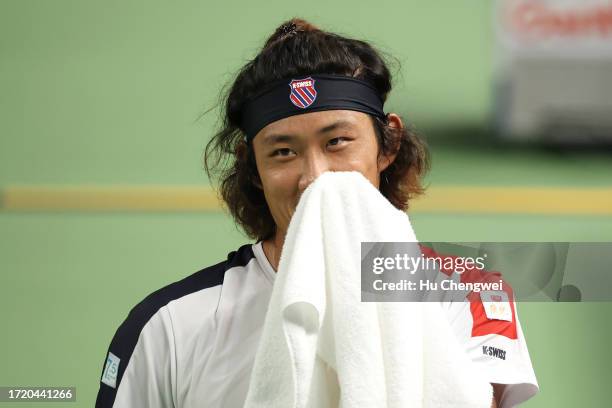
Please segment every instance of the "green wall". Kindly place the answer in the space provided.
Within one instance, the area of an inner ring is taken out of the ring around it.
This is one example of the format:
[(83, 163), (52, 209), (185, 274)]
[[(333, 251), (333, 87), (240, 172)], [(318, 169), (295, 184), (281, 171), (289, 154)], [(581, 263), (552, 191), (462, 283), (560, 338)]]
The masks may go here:
[[(109, 1), (105, 2), (0, 0), (0, 188), (18, 184), (67, 185), (167, 184), (194, 185), (209, 184), (201, 168), (202, 148), (216, 125), (214, 113), (197, 122), (198, 115), (214, 103), (220, 89), (281, 21), (297, 14), (325, 28), (368, 40), (400, 59), (402, 67), (388, 106), (431, 135), (433, 160), (430, 184), (611, 186), (612, 165), (606, 154), (473, 147), (469, 134), (455, 144), (435, 143), (435, 136), (447, 129), (484, 127), (490, 111), (491, 44), (490, 3), (483, 0), (467, 2), (385, 1), (360, 4), (353, 2), (297, 2)], [(227, 253), (246, 241), (224, 213), (33, 213), (0, 211), (0, 307), (2, 311), (0, 385), (50, 385), (77, 386), (78, 402), (69, 406), (92, 407), (108, 343), (129, 309), (151, 291), (224, 258)], [(611, 343), (610, 304), (520, 304), (519, 311), (542, 392), (528, 407), (605, 406), (609, 398), (603, 384), (612, 382), (611, 357), (604, 349)], [(612, 217), (589, 216), (418, 214), (411, 216), (421, 240), (508, 241), (611, 241)]]

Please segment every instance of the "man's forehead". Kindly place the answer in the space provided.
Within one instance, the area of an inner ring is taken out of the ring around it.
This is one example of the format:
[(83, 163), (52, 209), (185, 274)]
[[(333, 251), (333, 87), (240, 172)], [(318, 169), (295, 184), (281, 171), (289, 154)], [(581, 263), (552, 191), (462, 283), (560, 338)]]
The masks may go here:
[(363, 125), (364, 118), (360, 117), (362, 114), (367, 120), (367, 114), (359, 112), (347, 111), (327, 111), (323, 112), (313, 112), (306, 114), (291, 116), (272, 123), (267, 126), (261, 132), (263, 141), (267, 143), (277, 141), (279, 137), (284, 139), (288, 136), (295, 136), (299, 134), (321, 134), (340, 129), (357, 129)]

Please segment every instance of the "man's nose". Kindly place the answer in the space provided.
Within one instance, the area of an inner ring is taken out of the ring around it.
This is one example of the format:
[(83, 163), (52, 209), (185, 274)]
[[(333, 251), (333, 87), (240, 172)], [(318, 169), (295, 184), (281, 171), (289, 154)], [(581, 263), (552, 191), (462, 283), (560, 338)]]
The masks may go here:
[(329, 170), (329, 165), (326, 158), (322, 155), (318, 154), (310, 154), (305, 158), (304, 163), (303, 170), (299, 180), (299, 188), (300, 194), (314, 181), (323, 173)]

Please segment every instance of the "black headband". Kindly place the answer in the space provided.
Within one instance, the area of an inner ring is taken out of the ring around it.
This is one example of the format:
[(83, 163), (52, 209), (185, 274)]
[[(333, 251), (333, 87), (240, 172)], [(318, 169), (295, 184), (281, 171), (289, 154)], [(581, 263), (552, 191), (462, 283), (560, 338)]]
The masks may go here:
[(345, 76), (327, 75), (312, 75), (305, 77), (279, 80), (271, 84), (248, 101), (243, 108), (242, 115), (241, 128), (246, 135), (246, 140), (250, 142), (260, 130), (270, 123), (289, 116), (318, 111), (339, 109), (358, 111), (384, 118), (383, 106), (384, 102), (373, 85), (368, 82)]

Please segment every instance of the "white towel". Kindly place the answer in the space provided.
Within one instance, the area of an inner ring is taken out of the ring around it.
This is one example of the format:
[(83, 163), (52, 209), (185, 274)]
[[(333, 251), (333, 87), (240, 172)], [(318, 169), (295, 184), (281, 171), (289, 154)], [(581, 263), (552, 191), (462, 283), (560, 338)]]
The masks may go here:
[(360, 250), (362, 241), (417, 242), (407, 215), (393, 207), (370, 182), (357, 172), (327, 172), (320, 176), (303, 194), (290, 224), (283, 248), (278, 271), (252, 373), (245, 408), (252, 408), (319, 408), (334, 407), (357, 408), (442, 407), (489, 408), (492, 400), (492, 388), (476, 369), (455, 338), (439, 304), (435, 303), (382, 302), (376, 303), (361, 302)]

